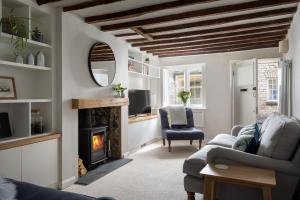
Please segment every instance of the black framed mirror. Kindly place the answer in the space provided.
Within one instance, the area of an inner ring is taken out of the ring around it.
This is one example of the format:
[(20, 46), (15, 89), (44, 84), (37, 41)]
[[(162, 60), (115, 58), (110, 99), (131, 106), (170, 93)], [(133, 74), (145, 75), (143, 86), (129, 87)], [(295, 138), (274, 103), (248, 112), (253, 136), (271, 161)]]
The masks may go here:
[(103, 42), (96, 42), (91, 48), (89, 54), (89, 58), (88, 62), (90, 75), (97, 85), (103, 87), (111, 85), (114, 79), (116, 71), (116, 63), (114, 55), (112, 50), (109, 45)]

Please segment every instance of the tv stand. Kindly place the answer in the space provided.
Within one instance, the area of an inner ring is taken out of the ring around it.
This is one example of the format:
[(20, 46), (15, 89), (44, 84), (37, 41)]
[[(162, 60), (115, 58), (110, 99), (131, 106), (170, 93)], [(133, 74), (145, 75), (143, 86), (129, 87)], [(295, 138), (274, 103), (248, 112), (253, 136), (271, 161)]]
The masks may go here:
[(143, 114), (141, 115), (133, 116), (129, 116), (128, 121), (129, 124), (131, 124), (139, 122), (153, 119), (158, 118), (158, 115), (156, 114), (153, 115), (149, 114)]

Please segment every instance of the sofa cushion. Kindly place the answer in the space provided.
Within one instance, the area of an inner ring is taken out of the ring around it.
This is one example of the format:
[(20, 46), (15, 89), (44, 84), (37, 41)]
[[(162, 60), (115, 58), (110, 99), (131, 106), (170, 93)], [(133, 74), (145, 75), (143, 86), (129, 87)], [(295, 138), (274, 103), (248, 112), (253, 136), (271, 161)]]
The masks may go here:
[(207, 154), (211, 149), (219, 147), (216, 145), (206, 145), (200, 150), (193, 154), (184, 161), (183, 170), (183, 172), (189, 175), (190, 175), (202, 178), (202, 177), (199, 172), (206, 166), (207, 162)]
[(220, 134), (216, 136), (210, 141), (207, 143), (210, 145), (217, 145), (226, 147), (231, 148), (236, 140), (238, 138), (236, 137), (228, 134), (222, 133), (224, 134)]
[(271, 157), (276, 159), (289, 160), (292, 156), (298, 144), (300, 137), (300, 126), (298, 122), (286, 116), (282, 115), (272, 115), (268, 120), (268, 124), (263, 125), (262, 131), (264, 131), (262, 134), (259, 148), (257, 154), (263, 156)]
[(195, 128), (173, 128), (171, 129), (167, 129), (163, 130), (163, 135), (165, 135), (165, 138), (169, 140), (197, 140), (202, 139), (204, 138), (204, 134), (202, 130)]
[(256, 154), (259, 146), (259, 137), (260, 135), (258, 126), (257, 123), (246, 126), (245, 128), (241, 129), (238, 135), (236, 140), (233, 145), (232, 148), (237, 150), (249, 153)]

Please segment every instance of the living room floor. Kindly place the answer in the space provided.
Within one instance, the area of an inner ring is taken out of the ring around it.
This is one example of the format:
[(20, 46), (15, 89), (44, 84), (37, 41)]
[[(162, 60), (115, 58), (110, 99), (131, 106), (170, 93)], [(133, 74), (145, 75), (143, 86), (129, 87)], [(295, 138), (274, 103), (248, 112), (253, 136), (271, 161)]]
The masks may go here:
[[(197, 151), (198, 142), (194, 141), (194, 146), (189, 145), (189, 141), (172, 141), (172, 152), (168, 152), (167, 146), (163, 147), (161, 142), (154, 143), (146, 146), (130, 156), (133, 160), (133, 161), (96, 181), (87, 186), (73, 185), (65, 190), (66, 191), (78, 193), (95, 197), (107, 196), (116, 198), (118, 200), (183, 200), (187, 198), (186, 193), (184, 189), (183, 182), (184, 175), (182, 171), (183, 162), (185, 158)], [(202, 200), (202, 195), (196, 195), (196, 200)]]

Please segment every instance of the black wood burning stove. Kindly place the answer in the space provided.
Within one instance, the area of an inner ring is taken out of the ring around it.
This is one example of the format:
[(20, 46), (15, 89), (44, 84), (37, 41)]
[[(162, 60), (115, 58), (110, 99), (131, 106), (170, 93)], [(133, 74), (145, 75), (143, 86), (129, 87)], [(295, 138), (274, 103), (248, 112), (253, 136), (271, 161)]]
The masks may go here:
[(79, 131), (79, 157), (82, 159), (85, 166), (88, 170), (92, 169), (98, 163), (106, 161), (108, 157), (108, 143), (107, 138), (106, 127), (99, 127), (95, 128), (81, 128)]

